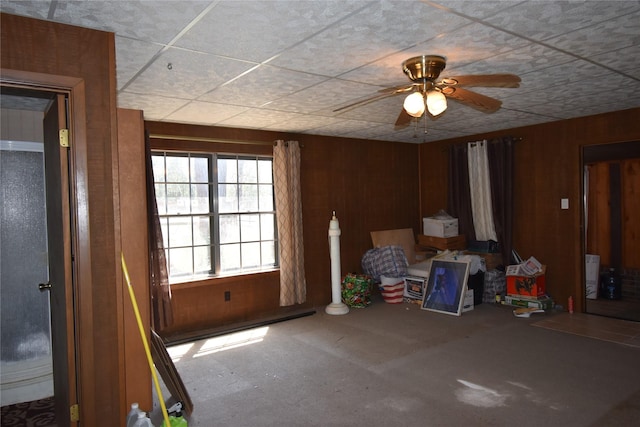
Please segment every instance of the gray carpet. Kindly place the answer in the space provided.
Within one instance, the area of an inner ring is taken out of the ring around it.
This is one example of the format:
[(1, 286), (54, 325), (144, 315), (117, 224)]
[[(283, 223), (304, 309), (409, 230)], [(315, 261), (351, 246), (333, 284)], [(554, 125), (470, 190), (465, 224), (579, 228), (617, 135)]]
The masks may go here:
[[(459, 317), (425, 311), (412, 304), (390, 305), (376, 299), (369, 308), (353, 309), (345, 316), (329, 316), (321, 306), (316, 314), (230, 335), (169, 347), (169, 351), (194, 403), (194, 410), (189, 419), (189, 426), (572, 426), (627, 426), (640, 421), (640, 389), (639, 348), (531, 326), (535, 322), (553, 314), (538, 314), (528, 318), (515, 318), (510, 308), (484, 304)], [(156, 406), (155, 420), (161, 419)]]

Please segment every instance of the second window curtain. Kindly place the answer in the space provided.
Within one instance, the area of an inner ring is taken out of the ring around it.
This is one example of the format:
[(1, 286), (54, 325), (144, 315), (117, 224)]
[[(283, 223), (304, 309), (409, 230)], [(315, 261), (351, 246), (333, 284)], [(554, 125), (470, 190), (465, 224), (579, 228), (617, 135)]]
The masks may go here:
[[(511, 262), (512, 242), (513, 207), (513, 149), (516, 139), (510, 136), (486, 141), (491, 198), (490, 203), (493, 219), (493, 226), (497, 240), (500, 244), (503, 263), (507, 264)], [(448, 212), (459, 219), (460, 234), (465, 234), (467, 241), (478, 240), (473, 218), (473, 209), (471, 199), (471, 193), (474, 187), (469, 182), (474, 179), (470, 176), (468, 143), (451, 145), (449, 155)]]
[(277, 140), (274, 146), (273, 164), (276, 205), (276, 213), (278, 226), (280, 277), (280, 306), (287, 306), (295, 304), (303, 304), (306, 300), (306, 283), (304, 263), (304, 252), (300, 174), (300, 147), (298, 141), (289, 141)]

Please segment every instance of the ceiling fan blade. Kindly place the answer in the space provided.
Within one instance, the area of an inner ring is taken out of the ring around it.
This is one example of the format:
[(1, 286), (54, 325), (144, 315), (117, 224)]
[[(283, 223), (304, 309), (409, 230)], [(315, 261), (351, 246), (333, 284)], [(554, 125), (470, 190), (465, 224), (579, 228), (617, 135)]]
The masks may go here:
[(413, 118), (413, 117), (408, 114), (404, 108), (402, 108), (400, 113), (395, 123), (395, 127), (398, 128), (406, 127), (410, 123)]
[(445, 87), (442, 91), (443, 94), (449, 98), (453, 99), (478, 110), (487, 113), (492, 113), (500, 109), (502, 102), (496, 99), (458, 87)]
[(468, 75), (447, 77), (441, 80), (442, 83), (447, 86), (468, 86), (491, 87), (518, 88), (521, 81), (520, 77), (512, 74), (489, 74), (487, 75)]

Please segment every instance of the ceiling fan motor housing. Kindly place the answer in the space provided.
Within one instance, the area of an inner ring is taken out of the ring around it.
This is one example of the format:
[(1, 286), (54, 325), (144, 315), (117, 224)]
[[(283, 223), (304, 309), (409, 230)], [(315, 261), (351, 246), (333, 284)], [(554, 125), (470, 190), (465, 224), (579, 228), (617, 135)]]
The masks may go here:
[(411, 81), (416, 82), (433, 81), (438, 78), (441, 72), (446, 67), (446, 60), (444, 57), (436, 55), (424, 55), (420, 56), (414, 57), (408, 59), (403, 62), (402, 66), (404, 73), (408, 76)]

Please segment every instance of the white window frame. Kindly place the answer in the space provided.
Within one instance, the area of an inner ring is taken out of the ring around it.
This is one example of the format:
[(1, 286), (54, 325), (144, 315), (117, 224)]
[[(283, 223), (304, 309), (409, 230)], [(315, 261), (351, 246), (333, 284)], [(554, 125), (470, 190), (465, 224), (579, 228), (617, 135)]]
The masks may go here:
[[(279, 268), (278, 249), (278, 237), (276, 225), (275, 202), (273, 183), (273, 157), (266, 155), (218, 153), (153, 149), (152, 156), (158, 213), (161, 225), (170, 283), (174, 284), (204, 279), (273, 270)], [(187, 158), (192, 165), (191, 158), (206, 159), (208, 163), (208, 211), (193, 212), (193, 193), (196, 186), (203, 187), (204, 181), (192, 177), (193, 169), (189, 166), (189, 177), (183, 181), (170, 181), (166, 179), (167, 173), (166, 159), (176, 157)], [(247, 164), (256, 161), (256, 169), (266, 161), (271, 163), (270, 177), (257, 176), (255, 182), (241, 182), (237, 176), (234, 181), (219, 182), (218, 160)], [(170, 185), (188, 187), (189, 201), (188, 212), (176, 212), (168, 207), (167, 189)], [(193, 221), (207, 216), (209, 225), (209, 243), (196, 243)], [(178, 252), (191, 250), (191, 267), (178, 274), (172, 272), (172, 261)], [(231, 187), (235, 185), (238, 202), (237, 209), (230, 208), (228, 203), (222, 207), (219, 198), (219, 189), (223, 186)], [(227, 247), (239, 250), (240, 265), (235, 268), (223, 269), (221, 257)], [(186, 221), (191, 232), (190, 242), (176, 245), (171, 221), (177, 230), (178, 222)], [(256, 205), (251, 209), (242, 209), (240, 200), (241, 187), (251, 190), (252, 185), (256, 187)], [(221, 218), (231, 218), (237, 216), (239, 236), (229, 241), (228, 233), (221, 229)], [(195, 265), (195, 250), (205, 250), (209, 250), (210, 258), (209, 269), (198, 269)], [(252, 259), (255, 260), (255, 248), (259, 247), (259, 263), (253, 262), (248, 265), (244, 264), (246, 257), (243, 251), (250, 247), (254, 248)], [(243, 218), (254, 221), (258, 218), (258, 238), (255, 237), (255, 227), (244, 227)], [(252, 230), (254, 235), (250, 238), (243, 238), (242, 232), (245, 228)], [(266, 191), (267, 197), (260, 197), (260, 188)], [(270, 190), (271, 200), (267, 199)], [(269, 253), (272, 246), (274, 253)]]

